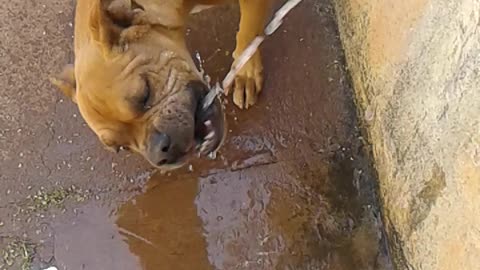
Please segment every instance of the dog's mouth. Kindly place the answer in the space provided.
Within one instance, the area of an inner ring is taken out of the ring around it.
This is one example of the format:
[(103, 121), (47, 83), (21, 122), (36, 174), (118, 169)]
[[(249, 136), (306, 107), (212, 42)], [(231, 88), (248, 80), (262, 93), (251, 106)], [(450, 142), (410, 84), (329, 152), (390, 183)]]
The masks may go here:
[(214, 156), (216, 151), (218, 150), (223, 142), (225, 135), (225, 117), (220, 100), (216, 98), (213, 104), (206, 109), (202, 109), (201, 103), (204, 99), (200, 99), (195, 116), (195, 138), (197, 154), (201, 156)]

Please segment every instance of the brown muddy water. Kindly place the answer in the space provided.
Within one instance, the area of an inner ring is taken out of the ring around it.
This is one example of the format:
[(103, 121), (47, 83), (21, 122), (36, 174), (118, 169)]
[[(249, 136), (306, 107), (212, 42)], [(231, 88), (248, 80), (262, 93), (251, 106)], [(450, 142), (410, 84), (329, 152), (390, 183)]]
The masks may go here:
[[(71, 34), (72, 2), (47, 0), (43, 6), (30, 1), (14, 0), (7, 3), (8, 11), (0, 11), (0, 24), (5, 37), (0, 43), (2, 51), (0, 88), (4, 89), (0, 103), (4, 108), (0, 114), (0, 156), (1, 160), (0, 181), (0, 269), (44, 269), (51, 265), (66, 270), (226, 270), (233, 269), (272, 270), (347, 270), (392, 269), (387, 253), (375, 191), (375, 178), (363, 139), (359, 131), (351, 89), (348, 82), (331, 4), (326, 0), (306, 0), (290, 14), (279, 32), (265, 42), (263, 55), (266, 75), (266, 84), (258, 105), (247, 111), (239, 111), (231, 103), (227, 105), (229, 129), (228, 139), (215, 160), (196, 160), (187, 168), (168, 174), (153, 171), (140, 158), (126, 154), (115, 155), (105, 152), (79, 116), (75, 106), (56, 93), (46, 81), (49, 71), (57, 70), (71, 58)], [(199, 52), (204, 61), (203, 65), (214, 81), (223, 78), (230, 65), (239, 8), (233, 5), (209, 10), (194, 16), (187, 33), (192, 53)], [(29, 20), (45, 27), (39, 29), (28, 27)], [(32, 89), (26, 94), (17, 89)], [(21, 27), (26, 33), (15, 34)]]

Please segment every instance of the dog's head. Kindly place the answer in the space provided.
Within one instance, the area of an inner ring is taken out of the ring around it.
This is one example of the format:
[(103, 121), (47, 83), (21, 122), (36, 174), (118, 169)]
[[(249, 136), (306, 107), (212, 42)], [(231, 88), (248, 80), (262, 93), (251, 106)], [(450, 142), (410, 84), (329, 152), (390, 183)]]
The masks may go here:
[[(89, 10), (89, 14), (77, 14), (76, 26), (75, 66), (68, 67), (53, 82), (77, 104), (84, 119), (106, 147), (114, 151), (126, 148), (143, 155), (151, 164), (165, 170), (180, 167), (200, 147), (205, 154), (216, 150), (222, 142), (225, 128), (222, 107), (218, 100), (207, 110), (202, 110), (200, 105), (208, 90), (196, 68), (186, 48), (183, 38), (183, 26), (181, 9), (173, 7), (154, 8), (145, 0), (134, 3), (124, 0), (94, 0), (89, 2), (99, 2), (84, 10)], [(168, 16), (149, 12), (148, 8), (165, 12), (166, 8), (171, 8)], [(89, 16), (89, 19), (81, 19), (78, 15)]]

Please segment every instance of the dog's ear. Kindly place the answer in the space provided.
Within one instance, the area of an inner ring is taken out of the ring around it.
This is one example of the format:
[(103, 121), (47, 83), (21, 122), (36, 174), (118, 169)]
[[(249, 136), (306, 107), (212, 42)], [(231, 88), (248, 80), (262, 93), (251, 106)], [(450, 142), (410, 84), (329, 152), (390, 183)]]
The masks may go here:
[(74, 72), (74, 66), (70, 64), (64, 67), (61, 73), (56, 76), (50, 78), (50, 82), (58, 88), (68, 97), (75, 103), (76, 103), (76, 84)]
[(107, 51), (111, 50), (113, 46), (118, 45), (121, 38), (122, 32), (133, 25), (133, 21), (135, 16), (135, 12), (138, 12), (138, 7), (132, 6), (132, 0), (97, 0), (90, 14), (89, 26), (91, 33), (94, 39), (101, 44), (102, 47)]
[(174, 29), (183, 27), (184, 23), (184, 16), (182, 16), (182, 10), (181, 2), (176, 6), (168, 1), (151, 3), (140, 0), (98, 0), (90, 15), (90, 20), (89, 25), (93, 38), (102, 45), (107, 52), (117, 45), (123, 46), (134, 39), (140, 38), (149, 30), (151, 26), (160, 25), (168, 29)]

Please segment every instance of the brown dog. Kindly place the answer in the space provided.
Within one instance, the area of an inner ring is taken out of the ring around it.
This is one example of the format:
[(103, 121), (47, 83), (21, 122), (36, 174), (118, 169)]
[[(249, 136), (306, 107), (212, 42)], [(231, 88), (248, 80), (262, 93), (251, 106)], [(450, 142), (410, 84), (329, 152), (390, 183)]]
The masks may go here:
[[(141, 154), (152, 164), (165, 170), (177, 168), (199, 147), (204, 155), (214, 151), (220, 146), (224, 136), (224, 114), (218, 100), (206, 111), (200, 110), (198, 105), (208, 91), (186, 48), (184, 34), (186, 17), (192, 12), (207, 7), (224, 3), (229, 0), (77, 0), (75, 23), (75, 64), (66, 68), (60, 76), (52, 81), (77, 104), (84, 119), (105, 146), (116, 151), (127, 148)], [(242, 52), (255, 36), (262, 32), (273, 0), (240, 0), (241, 18), (234, 58)], [(247, 108), (254, 104), (262, 86), (262, 64), (258, 51), (237, 76), (233, 90), (233, 101), (239, 108)]]

